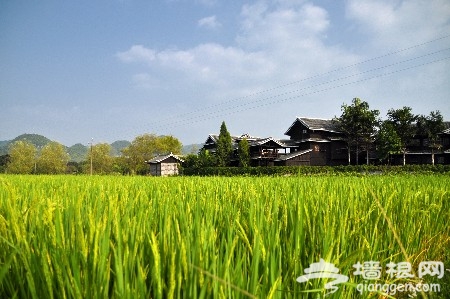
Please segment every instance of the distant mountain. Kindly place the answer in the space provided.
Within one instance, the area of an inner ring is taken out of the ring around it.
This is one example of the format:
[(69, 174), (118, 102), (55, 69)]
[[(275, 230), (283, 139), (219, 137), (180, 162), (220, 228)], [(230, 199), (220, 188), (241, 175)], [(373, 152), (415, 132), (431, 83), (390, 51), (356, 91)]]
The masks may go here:
[(112, 155), (115, 156), (120, 156), (121, 154), (121, 150), (127, 147), (131, 144), (131, 142), (124, 140), (118, 140), (120, 141), (116, 141), (110, 144), (112, 148)]
[[(22, 134), (11, 140), (0, 141), (0, 156), (8, 154), (9, 145), (17, 141), (22, 140), (26, 140), (30, 142), (35, 145), (37, 149), (40, 149), (50, 142), (51, 140), (42, 135), (36, 134)], [(86, 158), (89, 150), (89, 146), (86, 146), (80, 143), (78, 143), (66, 148), (67, 152), (70, 157), (70, 161), (79, 162), (84, 161)], [(110, 144), (111, 146), (111, 154), (114, 156), (120, 156), (123, 149), (129, 146), (131, 142), (124, 140), (119, 140)], [(200, 148), (202, 148), (203, 144), (190, 144), (182, 147), (182, 155), (192, 154), (197, 154)]]
[(52, 141), (44, 136), (37, 134), (23, 134), (18, 136), (12, 140), (4, 141), (0, 141), (0, 155), (4, 155), (8, 153), (9, 145), (17, 141), (27, 141), (31, 143), (38, 149), (40, 149), (50, 142)]
[(0, 141), (0, 147), (7, 146), (10, 142), (10, 140), (5, 140), (7, 141)]
[(182, 155), (195, 154), (197, 154), (199, 150), (203, 147), (203, 144), (190, 144), (182, 147)]
[(86, 159), (88, 151), (88, 147), (80, 143), (76, 143), (78, 144), (72, 145), (73, 146), (67, 148), (67, 153), (68, 153), (70, 157), (70, 161), (79, 162), (83, 161)]
[(38, 134), (23, 134), (18, 136), (11, 141), (11, 143), (13, 143), (17, 141), (27, 141), (31, 143), (36, 146), (36, 148), (40, 149), (52, 141), (46, 137)]
[(4, 141), (0, 141), (0, 156), (5, 155), (8, 153), (8, 147), (10, 143), (10, 140), (6, 140)]

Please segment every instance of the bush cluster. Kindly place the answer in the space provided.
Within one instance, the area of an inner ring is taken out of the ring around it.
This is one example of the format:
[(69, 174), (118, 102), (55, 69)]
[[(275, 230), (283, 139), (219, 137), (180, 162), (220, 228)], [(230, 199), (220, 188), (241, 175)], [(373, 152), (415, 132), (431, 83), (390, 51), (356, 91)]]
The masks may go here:
[(410, 173), (419, 174), (442, 173), (450, 173), (450, 165), (412, 165), (398, 166), (376, 165), (350, 165), (346, 166), (285, 166), (263, 167), (208, 167), (198, 168), (192, 167), (182, 169), (181, 174), (188, 176), (274, 176), (297, 175), (366, 175), (389, 174), (401, 174)]

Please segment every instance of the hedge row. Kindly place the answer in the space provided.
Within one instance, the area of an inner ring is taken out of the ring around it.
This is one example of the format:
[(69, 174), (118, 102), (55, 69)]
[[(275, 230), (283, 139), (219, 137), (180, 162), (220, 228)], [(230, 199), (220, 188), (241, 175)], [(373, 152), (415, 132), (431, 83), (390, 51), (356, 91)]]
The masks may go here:
[(264, 167), (216, 167), (194, 168), (186, 168), (182, 169), (181, 174), (188, 176), (273, 176), (296, 175), (349, 175), (384, 174), (421, 173), (445, 173), (450, 174), (450, 165), (418, 165), (390, 166), (360, 165), (358, 166), (350, 165), (348, 166), (286, 166)]

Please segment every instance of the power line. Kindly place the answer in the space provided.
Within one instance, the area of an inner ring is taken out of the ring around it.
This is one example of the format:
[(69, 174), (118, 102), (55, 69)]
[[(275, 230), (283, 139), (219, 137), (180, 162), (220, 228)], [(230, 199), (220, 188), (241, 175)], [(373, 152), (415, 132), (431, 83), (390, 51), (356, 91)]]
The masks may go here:
[[(389, 72), (358, 80), (349, 82), (302, 94), (264, 103), (266, 101), (290, 95), (299, 92), (334, 83), (366, 74), (409, 62), (445, 51), (449, 50), (450, 48), (446, 48), (441, 50), (419, 56), (372, 69), (320, 83), (292, 91), (286, 92), (261, 99), (255, 100), (250, 102), (242, 103), (222, 109), (182, 119), (171, 123), (167, 125), (160, 124), (152, 128), (154, 129), (173, 128), (185, 124), (196, 123), (208, 119), (214, 118), (218, 116), (228, 115), (273, 104), (290, 100), (297, 98), (322, 92), (353, 84), (359, 83), (370, 80), (390, 75), (426, 65), (443, 61), (449, 59), (450, 57), (435, 60)], [(254, 105), (248, 108), (243, 107)], [(233, 110), (227, 113), (225, 112), (230, 110)]]
[[(241, 97), (236, 98), (226, 101), (212, 105), (196, 109), (193, 111), (183, 113), (168, 117), (160, 121), (156, 121), (148, 123), (147, 125), (150, 126), (175, 119), (177, 119), (194, 114), (219, 107), (249, 98), (293, 85), (303, 82), (322, 77), (338, 72), (345, 70), (374, 61), (391, 56), (414, 49), (422, 46), (442, 40), (450, 37), (450, 35), (446, 35), (434, 39), (397, 50), (372, 58), (366, 60), (342, 67), (334, 69), (330, 71), (324, 73), (318, 74), (299, 80), (280, 85), (257, 92)], [(449, 48), (428, 54), (418, 57), (423, 57), (429, 55), (442, 51), (446, 50)]]
[(224, 116), (238, 113), (271, 105), (283, 102), (285, 102), (323, 92), (332, 90), (338, 88), (355, 84), (398, 73), (434, 63), (435, 63), (450, 59), (450, 56), (443, 58), (413, 66), (401, 69), (386, 73), (373, 76), (369, 78), (362, 79), (333, 86), (319, 90), (311, 91), (311, 92), (298, 95), (266, 103), (261, 104), (251, 107), (233, 111), (223, 113), (223, 111), (219, 111), (214, 114), (210, 113), (209, 116), (207, 115), (200, 116), (193, 118), (188, 121), (180, 121), (178, 125), (176, 124), (172, 124), (168, 126), (161, 126), (158, 128), (171, 128), (178, 127), (184, 124), (188, 124), (197, 123), (206, 120)]

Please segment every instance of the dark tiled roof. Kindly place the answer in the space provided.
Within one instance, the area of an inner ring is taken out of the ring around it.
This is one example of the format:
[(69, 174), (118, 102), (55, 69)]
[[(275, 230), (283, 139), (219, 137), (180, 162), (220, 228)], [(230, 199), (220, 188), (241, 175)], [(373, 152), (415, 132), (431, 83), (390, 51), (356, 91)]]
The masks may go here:
[(317, 130), (333, 132), (339, 132), (337, 126), (333, 121), (334, 120), (327, 119), (311, 118), (301, 117), (297, 117), (285, 133), (285, 135), (289, 135), (290, 132), (296, 124), (300, 124), (311, 130)]
[(271, 137), (267, 137), (269, 138), (263, 138), (257, 139), (251, 142), (250, 145), (251, 146), (256, 146), (263, 145), (270, 142), (274, 142), (275, 143), (281, 147), (286, 147), (286, 145), (282, 142), (279, 140), (275, 139)]
[[(235, 136), (231, 135), (232, 142), (239, 142), (241, 139), (246, 138), (248, 139), (253, 138), (258, 138), (249, 136), (251, 135), (245, 134), (241, 136)], [(208, 140), (210, 140), (215, 143), (217, 143), (219, 138), (219, 135), (215, 134), (209, 134), (207, 140), (205, 142), (206, 145), (208, 142)], [(247, 136), (251, 137), (249, 138), (245, 137)]]
[(308, 139), (297, 140), (297, 143), (308, 142), (314, 142), (329, 143), (330, 141), (330, 139), (326, 138), (328, 139), (320, 138), (306, 138)]
[(338, 131), (336, 124), (332, 121), (333, 120), (328, 119), (310, 118), (300, 117), (296, 119), (300, 120), (305, 126), (307, 126), (309, 129), (314, 130), (334, 131)]
[(185, 162), (176, 155), (174, 155), (171, 153), (167, 155), (161, 155), (157, 156), (154, 158), (148, 161), (145, 162), (148, 163), (159, 163), (167, 159), (168, 158), (172, 157), (181, 162)]
[(280, 139), (279, 141), (286, 145), (286, 147), (298, 147), (298, 142), (296, 140), (288, 139)]
[[(233, 148), (237, 148), (240, 141), (245, 138), (248, 142), (250, 146), (256, 146), (263, 145), (269, 142), (273, 142), (280, 146), (281, 147), (288, 147), (288, 144), (286, 144), (282, 140), (276, 139), (272, 137), (263, 138), (252, 136), (248, 134), (244, 134), (240, 136), (231, 136)], [(217, 144), (219, 137), (219, 135), (215, 134), (209, 134), (205, 144)]]
[(441, 132), (445, 134), (450, 134), (450, 122), (446, 121), (443, 122), (444, 126), (444, 130)]
[(298, 156), (308, 153), (312, 151), (312, 149), (306, 149), (308, 150), (299, 151), (295, 152), (285, 155), (282, 156), (275, 161), (284, 161), (289, 160)]
[(262, 139), (260, 137), (252, 136), (247, 133), (243, 134), (240, 136), (236, 138), (240, 140), (241, 140), (245, 138), (245, 139), (250, 140)]

